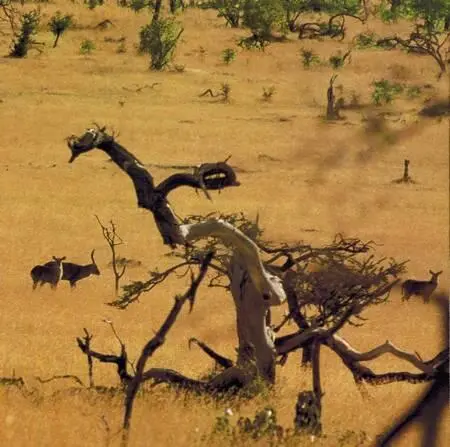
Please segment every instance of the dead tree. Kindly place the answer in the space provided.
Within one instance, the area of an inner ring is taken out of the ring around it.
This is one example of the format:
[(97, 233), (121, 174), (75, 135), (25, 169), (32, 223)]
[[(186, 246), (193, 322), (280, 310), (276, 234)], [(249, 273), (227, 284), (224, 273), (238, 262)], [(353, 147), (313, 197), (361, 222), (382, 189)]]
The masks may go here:
[[(433, 382), (439, 378), (442, 361), (448, 361), (448, 350), (443, 351), (429, 361), (424, 361), (418, 354), (405, 351), (388, 341), (366, 352), (361, 352), (337, 334), (345, 324), (361, 326), (365, 321), (361, 313), (369, 306), (386, 302), (392, 289), (399, 281), (398, 276), (404, 272), (404, 263), (383, 259), (377, 260), (370, 252), (373, 248), (373, 242), (364, 243), (358, 239), (346, 239), (338, 235), (331, 245), (321, 248), (314, 248), (305, 244), (275, 246), (262, 240), (259, 228), (244, 218), (234, 215), (229, 220), (195, 217), (190, 222), (180, 226), (180, 231), (189, 245), (172, 253), (173, 257), (180, 257), (184, 261), (157, 275), (153, 275), (147, 282), (134, 282), (114, 304), (123, 308), (134, 301), (134, 297), (154, 288), (172, 274), (183, 268), (189, 269), (194, 265), (203, 265), (211, 250), (215, 251), (214, 262), (208, 265), (216, 272), (215, 281), (211, 279), (209, 285), (225, 287), (231, 291), (236, 312), (236, 329), (238, 337), (237, 357), (235, 361), (218, 354), (203, 342), (196, 341), (199, 347), (225, 369), (207, 381), (190, 378), (170, 369), (150, 368), (142, 375), (145, 380), (153, 380), (154, 384), (164, 383), (184, 389), (215, 396), (239, 392), (260, 379), (269, 387), (275, 382), (277, 359), (281, 359), (280, 364), (291, 354), (308, 347), (311, 353), (313, 389), (302, 394), (302, 401), (306, 406), (299, 413), (300, 427), (312, 415), (313, 424), (308, 428), (318, 433), (321, 429), (320, 421), (322, 389), (320, 380), (319, 353), (322, 345), (334, 351), (351, 372), (357, 385), (367, 383), (375, 385), (400, 381), (414, 383)], [(362, 363), (378, 358), (388, 353), (406, 361), (418, 369), (419, 373), (392, 371), (378, 374)], [(298, 330), (276, 338), (268, 316), (271, 306), (282, 305), (288, 301), (289, 317), (298, 325)], [(117, 363), (119, 376), (125, 384), (131, 379), (126, 367), (124, 349), (120, 357), (105, 356), (102, 361)], [(311, 263), (321, 267), (308, 273)], [(229, 285), (221, 283), (221, 278), (228, 280)]]
[(0, 22), (7, 22), (13, 34), (16, 35), (17, 30), (19, 26), (20, 18), (20, 13), (18, 9), (14, 6), (11, 0), (0, 0)]
[(355, 15), (344, 13), (338, 13), (333, 15), (332, 15), (326, 23), (308, 22), (302, 24), (297, 27), (299, 39), (308, 38), (318, 38), (327, 36), (333, 38), (339, 38), (339, 40), (344, 40), (346, 31), (345, 22), (346, 17), (352, 18), (364, 23), (366, 19)]
[(403, 177), (399, 179), (393, 180), (392, 183), (398, 183), (396, 184), (404, 183), (409, 184), (413, 184), (417, 183), (413, 179), (409, 174), (409, 168), (410, 160), (406, 159), (404, 161), (404, 168)]
[(116, 142), (114, 137), (107, 134), (104, 127), (95, 129), (89, 129), (80, 137), (72, 136), (68, 138), (68, 145), (72, 154), (69, 163), (71, 163), (81, 154), (97, 148), (103, 151), (111, 157), (112, 161), (118, 165), (132, 180), (136, 193), (139, 207), (146, 209), (152, 212), (157, 226), (165, 244), (169, 245), (173, 248), (177, 245), (185, 243), (180, 231), (178, 221), (168, 202), (167, 197), (170, 192), (181, 186), (187, 186), (197, 189), (202, 189), (207, 197), (210, 198), (208, 190), (219, 190), (232, 186), (239, 186), (234, 170), (225, 162), (201, 164), (194, 174), (180, 173), (174, 174), (162, 181), (159, 185), (155, 186), (152, 176), (145, 168), (143, 163), (127, 150)]
[(119, 283), (125, 272), (126, 268), (126, 264), (123, 264), (120, 272), (118, 266), (117, 258), (116, 247), (123, 244), (123, 241), (117, 233), (115, 224), (111, 219), (109, 228), (102, 224), (102, 223), (97, 215), (94, 215), (97, 221), (101, 228), (103, 236), (107, 243), (110, 249), (111, 253), (111, 266), (113, 271), (114, 277), (114, 289), (117, 296), (119, 289)]
[(334, 75), (330, 78), (329, 85), (327, 92), (327, 105), (326, 120), (334, 120), (341, 119), (340, 113), (339, 113), (342, 106), (342, 100), (336, 100), (334, 92), (334, 83), (338, 75)]

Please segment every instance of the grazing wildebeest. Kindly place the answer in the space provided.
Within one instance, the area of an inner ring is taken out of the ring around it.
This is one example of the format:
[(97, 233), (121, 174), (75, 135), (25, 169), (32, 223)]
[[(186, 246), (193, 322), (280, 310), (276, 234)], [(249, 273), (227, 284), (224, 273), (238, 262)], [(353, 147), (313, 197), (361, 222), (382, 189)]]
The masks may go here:
[(63, 275), (63, 270), (62, 261), (67, 258), (65, 257), (58, 258), (53, 255), (53, 260), (44, 265), (37, 265), (31, 270), (30, 274), (32, 278), (33, 282), (33, 291), (37, 286), (39, 282), (41, 287), (45, 283), (49, 283), (52, 289), (55, 289), (58, 283), (61, 279)]
[[(100, 275), (100, 272), (96, 263), (94, 259), (94, 254), (95, 250), (92, 250), (91, 257), (92, 263), (87, 265), (80, 265), (75, 263), (65, 262), (62, 263), (62, 268), (63, 272), (61, 280), (65, 280), (70, 282), (71, 289), (72, 288), (76, 287), (76, 283), (80, 280), (88, 277), (91, 275)], [(51, 264), (51, 262), (44, 264), (46, 266)]]
[(437, 278), (443, 271), (436, 272), (436, 273), (430, 270), (431, 278), (429, 281), (422, 281), (414, 280), (410, 279), (405, 281), (402, 285), (402, 301), (407, 300), (413, 295), (422, 296), (425, 302), (429, 302), (431, 294), (433, 293), (436, 288), (438, 284)]

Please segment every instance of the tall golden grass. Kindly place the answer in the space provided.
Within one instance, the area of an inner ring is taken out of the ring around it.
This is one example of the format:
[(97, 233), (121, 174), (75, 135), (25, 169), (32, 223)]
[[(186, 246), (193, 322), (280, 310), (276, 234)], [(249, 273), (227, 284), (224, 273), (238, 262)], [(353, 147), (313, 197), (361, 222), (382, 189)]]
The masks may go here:
[[(0, 59), (0, 170), (0, 247), (0, 376), (20, 375), (35, 393), (32, 397), (10, 388), (0, 387), (0, 445), (11, 446), (93, 446), (118, 444), (122, 412), (122, 397), (97, 397), (86, 391), (70, 394), (71, 383), (62, 381), (41, 385), (35, 378), (72, 373), (87, 381), (86, 361), (74, 342), (86, 326), (94, 333), (93, 348), (116, 353), (119, 347), (103, 317), (111, 319), (127, 346), (131, 360), (135, 359), (172, 304), (172, 297), (186, 286), (186, 282), (170, 280), (123, 312), (104, 305), (113, 298), (112, 271), (107, 267), (110, 257), (93, 214), (105, 221), (113, 219), (126, 243), (118, 249), (121, 255), (142, 261), (143, 267), (129, 270), (123, 280), (144, 279), (148, 270), (169, 264), (151, 215), (137, 208), (131, 182), (100, 153), (95, 151), (68, 165), (69, 154), (64, 138), (97, 122), (120, 132), (118, 141), (147, 163), (188, 164), (222, 160), (232, 154), (231, 164), (242, 168), (241, 187), (224, 191), (210, 202), (188, 190), (175, 191), (170, 199), (178, 215), (245, 211), (249, 217), (259, 215), (268, 239), (280, 241), (303, 240), (316, 246), (330, 241), (336, 232), (378, 242), (378, 255), (410, 260), (408, 276), (427, 279), (429, 270), (444, 270), (439, 287), (448, 289), (448, 122), (417, 117), (425, 99), (446, 97), (447, 78), (436, 81), (436, 68), (429, 58), (379, 50), (353, 51), (351, 64), (340, 71), (338, 80), (348, 97), (354, 92), (367, 107), (345, 113), (346, 121), (330, 124), (323, 121), (330, 68), (322, 65), (305, 71), (301, 63), (300, 48), (311, 48), (325, 60), (339, 49), (346, 50), (350, 38), (367, 28), (379, 33), (393, 30), (373, 19), (367, 25), (351, 24), (346, 42), (297, 40), (271, 44), (265, 52), (239, 51), (235, 62), (225, 67), (219, 54), (247, 31), (227, 29), (214, 12), (189, 9), (178, 18), (186, 29), (176, 52), (176, 64), (186, 65), (184, 73), (148, 71), (148, 57), (137, 55), (138, 30), (150, 17), (115, 7), (115, 1), (90, 12), (83, 4), (59, 0), (41, 5), (43, 21), (37, 39), (47, 44), (42, 55), (32, 52), (25, 60)], [(370, 400), (363, 400), (350, 374), (335, 355), (324, 348), (322, 358), (324, 400), (323, 424), (326, 437), (315, 441), (316, 445), (337, 446), (346, 430), (368, 433), (367, 444), (421, 393), (425, 386), (400, 383), (369, 388)], [(202, 398), (177, 396), (162, 388), (147, 392), (137, 400), (131, 439), (132, 446), (200, 445), (225, 406)], [(184, 311), (163, 348), (150, 360), (152, 365), (171, 368), (196, 378), (213, 366), (198, 350), (187, 350), (187, 339), (196, 336), (232, 358), (236, 339), (231, 298), (220, 290), (202, 288), (193, 314)], [(402, 348), (431, 359), (442, 347), (438, 309), (415, 299), (403, 304), (397, 290), (388, 303), (366, 311), (367, 323), (361, 328), (346, 327), (341, 333), (359, 350), (367, 350), (389, 339)], [(277, 408), (281, 424), (292, 427), (297, 393), (311, 386), (310, 373), (300, 369), (297, 353), (278, 372), (277, 384), (271, 395), (248, 402), (232, 402), (239, 414), (249, 415), (268, 403)], [(94, 247), (102, 275), (82, 281), (74, 292), (62, 283), (54, 293), (45, 287), (33, 293), (29, 273), (31, 266), (65, 254), (72, 262), (87, 263)], [(416, 100), (401, 99), (384, 108), (391, 139), (366, 132), (367, 120), (371, 118), (371, 82), (383, 78), (432, 87)], [(56, 10), (73, 14), (79, 26), (63, 35), (57, 48), (51, 49), (53, 37), (44, 24)], [(227, 105), (197, 96), (207, 88), (218, 89), (223, 81), (231, 85), (231, 101)], [(95, 365), (95, 384), (118, 385), (115, 370), (105, 365)], [(411, 368), (398, 359), (385, 357), (373, 363), (376, 372)], [(419, 182), (414, 185), (392, 185), (391, 180), (401, 177), (404, 158), (411, 159), (411, 175)], [(397, 445), (417, 445), (421, 430), (414, 425)], [(12, 35), (1, 25), (0, 52), (6, 56)], [(96, 48), (91, 55), (81, 55), (78, 50), (84, 38), (94, 40)], [(117, 45), (104, 38), (126, 36), (126, 53), (117, 53)], [(277, 89), (271, 102), (261, 102), (263, 86)], [(94, 30), (93, 26), (108, 18), (115, 26), (105, 31)], [(157, 82), (161, 84), (140, 93), (126, 90)], [(439, 440), (443, 446), (449, 434), (448, 423), (440, 429)], [(171, 172), (157, 168), (150, 170), (157, 181)], [(395, 30), (406, 30), (407, 24), (399, 23)], [(279, 159), (272, 162), (261, 154)]]

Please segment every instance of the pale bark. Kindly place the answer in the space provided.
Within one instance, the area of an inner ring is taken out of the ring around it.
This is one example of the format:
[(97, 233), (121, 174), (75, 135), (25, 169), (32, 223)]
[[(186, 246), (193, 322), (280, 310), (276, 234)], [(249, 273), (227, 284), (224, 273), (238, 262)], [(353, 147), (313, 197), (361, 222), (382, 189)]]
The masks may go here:
[(332, 349), (345, 355), (346, 358), (354, 362), (359, 362), (373, 360), (387, 353), (389, 353), (399, 358), (408, 362), (420, 370), (426, 373), (430, 373), (434, 370), (433, 366), (424, 362), (415, 354), (409, 353), (398, 348), (389, 341), (387, 341), (383, 344), (366, 352), (361, 352), (355, 349), (344, 339), (336, 334), (326, 340), (326, 344)]
[(215, 237), (219, 239), (226, 245), (231, 245), (234, 250), (234, 255), (238, 257), (240, 265), (246, 269), (258, 293), (267, 301), (269, 305), (281, 305), (286, 299), (286, 295), (282, 285), (282, 281), (276, 276), (271, 274), (264, 268), (257, 245), (249, 238), (239, 230), (227, 222), (219, 219), (212, 219), (200, 223), (183, 225), (180, 226), (180, 231), (182, 235), (187, 242), (208, 237)]
[(270, 336), (270, 329), (266, 324), (266, 318), (269, 308), (268, 302), (263, 299), (257, 290), (244, 269), (239, 263), (236, 257), (231, 258), (229, 277), (231, 281), (230, 288), (233, 297), (236, 310), (237, 324), (237, 333), (239, 342), (238, 353), (237, 366), (249, 371), (254, 370), (255, 366), (258, 374), (272, 384), (275, 380), (276, 354), (273, 340)]

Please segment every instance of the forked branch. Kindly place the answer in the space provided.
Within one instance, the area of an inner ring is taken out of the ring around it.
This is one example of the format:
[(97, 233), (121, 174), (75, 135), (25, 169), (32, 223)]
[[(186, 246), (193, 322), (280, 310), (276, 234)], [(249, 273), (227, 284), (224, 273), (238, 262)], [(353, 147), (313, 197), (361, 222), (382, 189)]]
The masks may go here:
[(94, 358), (103, 363), (112, 363), (116, 365), (119, 377), (125, 388), (125, 408), (123, 424), (123, 445), (127, 445), (134, 400), (142, 382), (154, 378), (151, 372), (145, 371), (145, 367), (148, 360), (158, 348), (162, 346), (168, 333), (174, 324), (185, 302), (189, 301), (191, 311), (193, 307), (197, 291), (206, 274), (209, 265), (213, 257), (213, 252), (210, 252), (203, 260), (201, 264), (199, 274), (195, 277), (191, 276), (191, 285), (185, 294), (175, 297), (174, 305), (160, 328), (144, 347), (137, 361), (136, 369), (134, 375), (130, 374), (127, 369), (128, 365), (128, 359), (125, 345), (120, 339), (112, 324), (108, 321), (105, 321), (110, 324), (115, 336), (121, 345), (121, 355), (105, 354), (95, 351), (90, 348), (90, 341), (92, 337), (86, 330), (84, 339), (77, 338), (78, 345), (82, 352), (89, 357)]
[(97, 221), (101, 228), (103, 236), (111, 250), (111, 258), (112, 256), (111, 264), (114, 276), (114, 289), (117, 296), (119, 289), (119, 283), (125, 272), (126, 268), (126, 264), (123, 264), (122, 269), (119, 271), (117, 259), (116, 247), (123, 244), (123, 240), (121, 238), (117, 233), (116, 227), (115, 223), (111, 219), (109, 228), (102, 224), (102, 223), (97, 215), (94, 215)]

